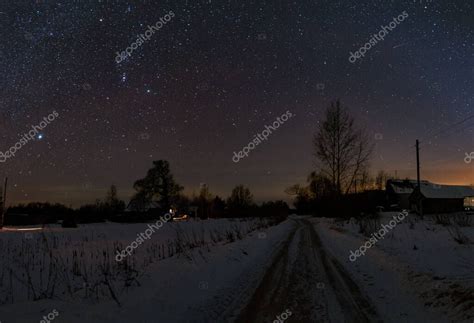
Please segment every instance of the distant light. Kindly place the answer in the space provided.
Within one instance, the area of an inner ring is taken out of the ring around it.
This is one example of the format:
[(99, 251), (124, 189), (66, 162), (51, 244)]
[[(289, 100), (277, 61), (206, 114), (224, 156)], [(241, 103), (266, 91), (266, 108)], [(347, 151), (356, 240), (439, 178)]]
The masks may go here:
[(39, 134), (37, 138), (40, 140), (43, 139), (43, 134)]
[(44, 229), (41, 227), (24, 228), (16, 228), (4, 227), (3, 230), (6, 231), (40, 231)]

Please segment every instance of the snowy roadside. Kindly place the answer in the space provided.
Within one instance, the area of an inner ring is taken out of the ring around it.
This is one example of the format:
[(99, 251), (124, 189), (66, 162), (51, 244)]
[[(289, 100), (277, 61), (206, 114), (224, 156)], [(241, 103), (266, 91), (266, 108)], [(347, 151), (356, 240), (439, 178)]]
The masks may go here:
[(240, 311), (239, 306), (243, 306), (251, 296), (256, 286), (267, 269), (266, 265), (270, 263), (278, 245), (284, 241), (294, 225), (289, 219), (277, 225), (266, 229), (263, 235), (256, 231), (243, 238), (232, 243), (217, 245), (209, 249), (203, 247), (194, 249), (191, 254), (193, 261), (186, 257), (174, 256), (152, 264), (147, 269), (147, 274), (141, 279), (139, 287), (134, 287), (120, 299), (121, 307), (111, 300), (103, 300), (99, 302), (48, 300), (32, 301), (0, 306), (0, 319), (2, 323), (39, 321), (55, 308), (59, 313), (58, 322), (126, 322), (214, 322), (216, 317), (231, 317)]
[[(472, 280), (466, 278), (473, 273), (466, 263), (474, 264), (473, 245), (458, 245), (451, 237), (445, 228), (438, 226), (427, 220), (410, 225), (409, 221), (399, 224), (381, 240), (368, 250), (365, 254), (352, 263), (349, 259), (350, 251), (357, 249), (369, 239), (358, 232), (358, 227), (353, 223), (338, 225), (334, 224), (334, 219), (312, 219), (326, 249), (334, 255), (370, 297), (386, 322), (417, 322), (424, 321), (437, 322), (462, 321), (471, 322), (474, 315), (474, 299), (472, 292)], [(394, 213), (385, 213), (380, 223), (387, 223)], [(465, 233), (473, 239), (474, 229), (466, 227)], [(452, 295), (461, 293), (460, 299), (451, 299)]]

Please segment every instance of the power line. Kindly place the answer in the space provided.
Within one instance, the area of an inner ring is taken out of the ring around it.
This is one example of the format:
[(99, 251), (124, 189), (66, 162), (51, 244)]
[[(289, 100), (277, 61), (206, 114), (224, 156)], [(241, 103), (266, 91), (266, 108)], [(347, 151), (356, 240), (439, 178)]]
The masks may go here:
[[(448, 125), (447, 128), (441, 130), (436, 133), (430, 137), (425, 136), (425, 140), (438, 136), (443, 133), (446, 133), (453, 130), (453, 129), (471, 119), (474, 119), (474, 114), (473, 114), (451, 125)], [(416, 145), (410, 145), (410, 147), (398, 154), (400, 156), (407, 157), (411, 159), (412, 157), (413, 151), (416, 147)], [(458, 133), (467, 129), (474, 126), (474, 124), (469, 124), (447, 135), (445, 138)], [(438, 162), (452, 160), (459, 157), (451, 157), (453, 158), (445, 159), (431, 160), (423, 164), (427, 164), (429, 165)], [(419, 140), (419, 144), (423, 141)]]
[[(438, 132), (430, 137), (431, 138), (435, 137), (443, 133), (451, 131), (454, 128), (469, 120), (474, 118), (474, 114), (472, 114), (464, 119), (446, 127), (446, 129), (444, 129)], [(419, 141), (421, 142), (427, 140), (426, 138), (422, 140)]]
[[(427, 138), (428, 134), (424, 135), (425, 139), (421, 140), (419, 140), (419, 144), (433, 137), (435, 137), (444, 132), (448, 132), (453, 130), (456, 126), (460, 125), (465, 122), (471, 119), (474, 119), (474, 114), (473, 114), (469, 116), (460, 121), (457, 122), (451, 125), (448, 125), (447, 128), (437, 132), (436, 134), (429, 137), (428, 136)], [(400, 154), (405, 156), (408, 154), (412, 154), (412, 151), (415, 147), (415, 145), (410, 145), (407, 149), (402, 151)], [(460, 132), (470, 127), (474, 126), (474, 124), (468, 124), (467, 126), (456, 131), (446, 136), (447, 137)]]

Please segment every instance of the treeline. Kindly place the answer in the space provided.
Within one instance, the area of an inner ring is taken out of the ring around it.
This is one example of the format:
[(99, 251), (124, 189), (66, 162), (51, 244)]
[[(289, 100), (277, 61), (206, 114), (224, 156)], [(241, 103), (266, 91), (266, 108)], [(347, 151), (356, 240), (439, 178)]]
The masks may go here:
[(184, 213), (191, 214), (195, 209), (195, 216), (202, 219), (211, 218), (234, 217), (250, 217), (287, 216), (289, 211), (287, 203), (283, 201), (277, 201), (265, 202), (258, 206), (254, 201), (250, 190), (242, 185), (236, 186), (232, 191), (230, 196), (225, 200), (218, 196), (215, 196), (210, 193), (207, 185), (203, 185), (200, 190), (199, 194), (189, 199), (185, 198), (184, 205), (178, 205), (180, 213)]
[(170, 170), (169, 163), (163, 160), (154, 162), (146, 177), (136, 181), (134, 186), (137, 191), (127, 207), (124, 201), (118, 198), (117, 188), (112, 184), (104, 200), (97, 199), (95, 203), (84, 205), (76, 210), (61, 204), (41, 203), (37, 202), (9, 207), (5, 217), (5, 225), (22, 225), (62, 223), (63, 227), (76, 227), (78, 223), (93, 223), (109, 221), (130, 223), (151, 221), (158, 218), (171, 210), (176, 217), (187, 215), (190, 218), (206, 219), (210, 218), (245, 217), (273, 217), (284, 218), (288, 216), (289, 206), (283, 201), (276, 201), (266, 202), (260, 205), (256, 204), (249, 189), (241, 185), (235, 187), (228, 198), (224, 199), (211, 193), (207, 185), (202, 185), (198, 194), (188, 197), (182, 193), (183, 187), (175, 182)]

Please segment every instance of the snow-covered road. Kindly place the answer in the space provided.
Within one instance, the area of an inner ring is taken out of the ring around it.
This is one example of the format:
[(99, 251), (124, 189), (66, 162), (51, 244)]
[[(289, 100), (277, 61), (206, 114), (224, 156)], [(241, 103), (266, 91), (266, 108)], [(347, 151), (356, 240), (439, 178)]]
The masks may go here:
[(313, 226), (308, 220), (302, 219), (295, 220), (297, 226), (291, 233), (285, 244), (278, 254), (254, 295), (251, 301), (239, 317), (238, 322), (262, 322), (273, 321), (278, 314), (288, 309), (292, 312), (290, 322), (374, 322), (378, 321), (377, 315), (374, 308), (336, 259), (326, 253)]
[[(294, 227), (278, 250), (251, 299), (238, 316), (236, 322), (273, 322), (279, 314), (289, 310), (291, 315), (287, 322), (472, 322), (473, 309), (470, 304), (474, 302), (472, 290), (457, 280), (440, 278), (422, 269), (423, 252), (416, 263), (408, 263), (414, 257), (406, 257), (403, 250), (397, 251), (391, 246), (390, 253), (374, 245), (370, 253), (354, 262), (348, 261), (349, 250), (354, 250), (366, 241), (364, 237), (331, 229), (330, 221), (306, 217), (293, 217)], [(386, 244), (400, 241), (394, 237), (403, 235), (405, 242), (401, 247), (413, 252), (408, 234), (423, 235), (408, 228), (409, 224), (401, 224), (396, 233), (392, 232)], [(427, 256), (431, 267), (433, 263), (428, 252)], [(421, 229), (426, 231), (424, 224), (417, 224)], [(398, 257), (396, 253), (403, 254), (405, 259)]]

